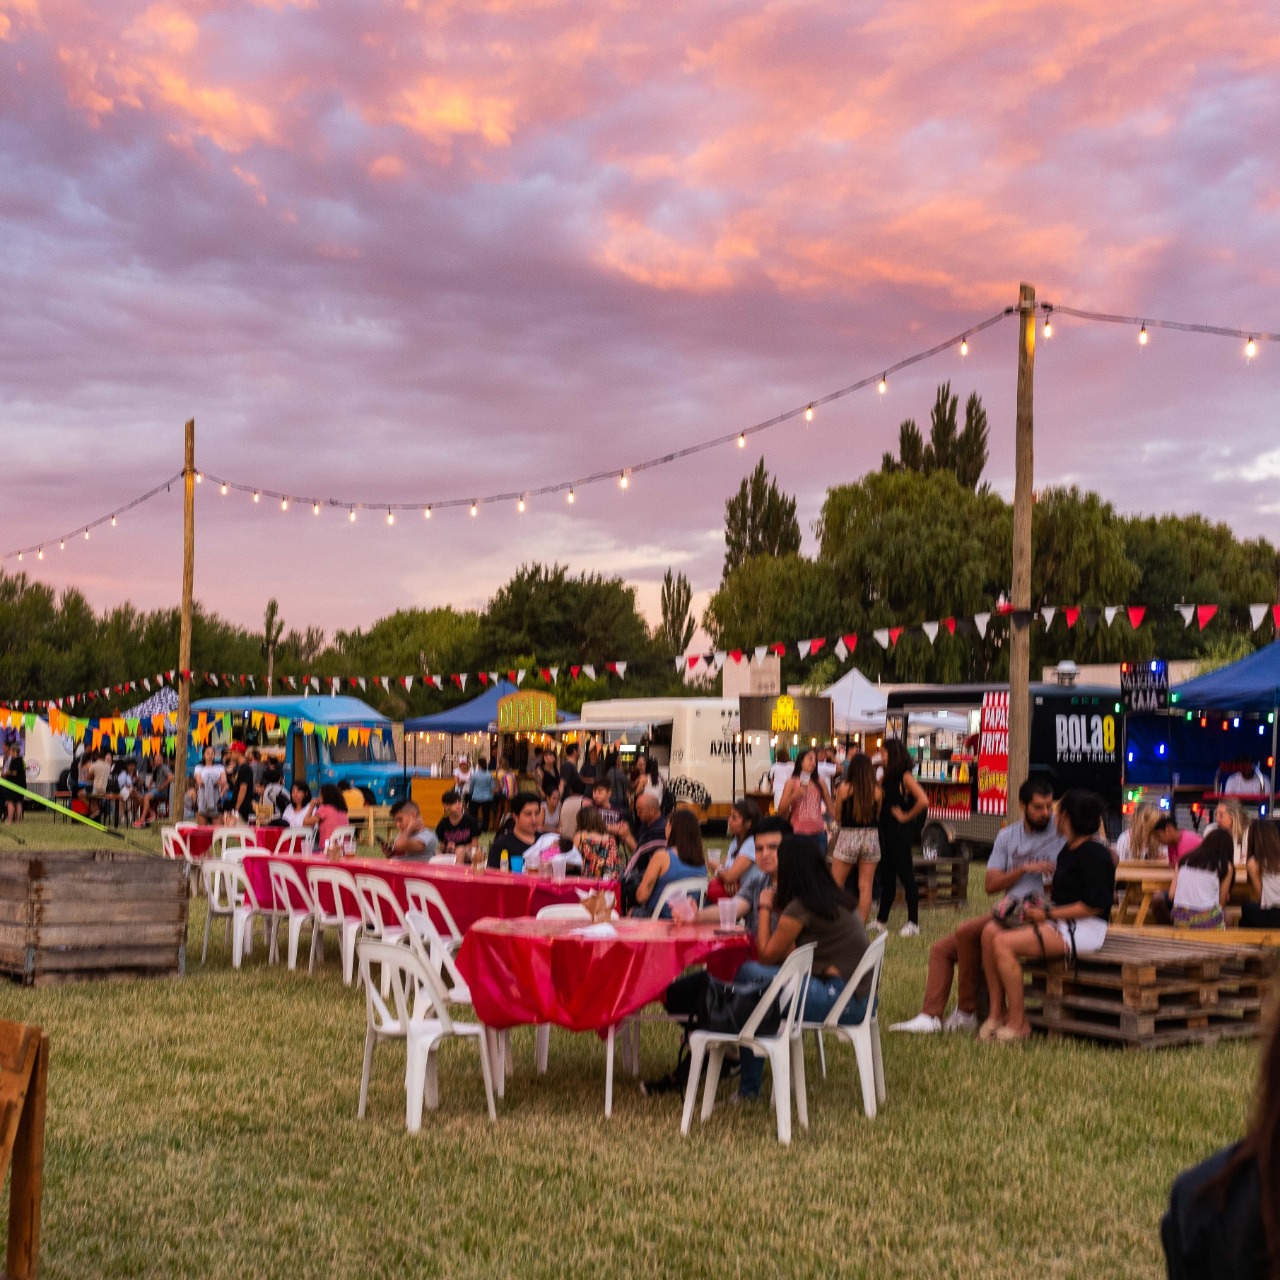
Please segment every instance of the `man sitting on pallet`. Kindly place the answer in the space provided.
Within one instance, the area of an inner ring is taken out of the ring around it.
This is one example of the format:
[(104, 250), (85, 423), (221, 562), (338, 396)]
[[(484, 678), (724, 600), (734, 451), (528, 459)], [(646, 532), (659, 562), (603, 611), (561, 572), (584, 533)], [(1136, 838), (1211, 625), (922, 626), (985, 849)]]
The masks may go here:
[[(1023, 898), (1031, 894), (1044, 896), (1046, 879), (1052, 876), (1063, 840), (1054, 827), (1052, 786), (1046, 778), (1031, 778), (1019, 788), (1022, 822), (1004, 827), (997, 836), (987, 865), (984, 888), (987, 894)], [(977, 1000), (982, 973), (981, 934), (991, 917), (989, 913), (961, 922), (954, 932), (934, 943), (930, 950), (927, 984), (922, 1012), (912, 1019), (892, 1026), (892, 1031), (922, 1034), (977, 1030)], [(956, 1008), (944, 1023), (942, 1019), (957, 966), (959, 970)]]

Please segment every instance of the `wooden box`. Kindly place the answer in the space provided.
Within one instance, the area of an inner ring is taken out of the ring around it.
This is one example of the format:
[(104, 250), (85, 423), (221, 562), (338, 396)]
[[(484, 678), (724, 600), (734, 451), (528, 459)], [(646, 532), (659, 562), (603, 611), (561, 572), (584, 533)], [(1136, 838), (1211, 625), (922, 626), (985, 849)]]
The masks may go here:
[(0, 972), (28, 986), (97, 979), (182, 975), (185, 971), (188, 906), (186, 864), (180, 861), (118, 850), (0, 853)]

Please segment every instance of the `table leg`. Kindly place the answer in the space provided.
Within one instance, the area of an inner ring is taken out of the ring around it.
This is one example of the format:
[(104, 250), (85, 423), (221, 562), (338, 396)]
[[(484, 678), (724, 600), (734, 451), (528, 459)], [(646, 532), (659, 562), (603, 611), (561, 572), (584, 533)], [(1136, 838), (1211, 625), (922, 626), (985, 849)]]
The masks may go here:
[(1145, 923), (1152, 904), (1153, 891), (1148, 888), (1144, 887), (1141, 899), (1134, 922), (1136, 926), (1140, 927)]
[(616, 1027), (610, 1026), (607, 1033), (606, 1056), (605, 1109), (606, 1119), (611, 1116), (612, 1106)]

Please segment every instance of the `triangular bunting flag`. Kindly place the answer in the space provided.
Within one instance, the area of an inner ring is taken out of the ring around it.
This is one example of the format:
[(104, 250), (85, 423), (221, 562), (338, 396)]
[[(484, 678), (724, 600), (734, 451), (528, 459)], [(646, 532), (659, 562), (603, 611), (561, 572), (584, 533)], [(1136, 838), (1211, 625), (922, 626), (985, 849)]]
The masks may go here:
[(465, 691), (468, 673), (460, 673), (460, 687)]
[(743, 658), (743, 650), (738, 649), (728, 651), (728, 656), (736, 664), (740, 664)]
[(1103, 609), (1103, 615), (1106, 624), (1109, 628), (1114, 621), (1115, 617), (1118, 612), (1118, 607), (1114, 606), (1108, 606)]
[(551, 677), (549, 668), (541, 668), (539, 671), (539, 675), (542, 680), (547, 683), (551, 683)]
[[(596, 674), (594, 665), (590, 664), (583, 664), (583, 672), (587, 679), (592, 680), (596, 680)], [(523, 678), (523, 673), (521, 673), (521, 678)]]
[(507, 671), (507, 678), (510, 683), (515, 683), (516, 679), (516, 673), (514, 669)]
[(455, 673), (450, 676), (450, 681), (460, 688), (462, 688), (462, 681), (459, 674)]
[(1192, 605), (1178, 605), (1177, 610), (1182, 617), (1184, 622), (1184, 627), (1189, 627), (1196, 607)]
[(336, 676), (331, 678), (330, 682), (332, 695), (336, 696), (340, 690), (341, 684), (341, 678)]
[[(686, 660), (689, 671), (693, 671), (701, 660), (701, 655), (696, 654), (692, 654), (687, 656)], [(579, 667), (572, 667), (571, 672), (576, 680), (579, 671)]]
[[(552, 684), (557, 682), (560, 668), (557, 666), (549, 668), (551, 680)], [(620, 664), (624, 667), (625, 667), (625, 664)]]
[(777, 656), (780, 657), (784, 656), (786, 651), (786, 645), (781, 643), (777, 643), (769, 646), (770, 651)]
[(348, 679), (349, 687), (353, 689), (357, 687), (357, 678), (351, 675)]
[(488, 674), (490, 682), (495, 684), (498, 683), (499, 677), (499, 673), (495, 671), (489, 671)]
[[(408, 675), (403, 678), (403, 685), (407, 693), (411, 690), (415, 676)], [(437, 687), (440, 687), (438, 683)]]
[(427, 677), (437, 690), (442, 689), (443, 681), (443, 677), (440, 675), (432, 675)]
[(1130, 606), (1126, 608), (1126, 612), (1130, 626), (1135, 631), (1140, 627), (1145, 616), (1146, 609), (1145, 606)]
[(973, 622), (978, 631), (981, 638), (985, 639), (987, 633), (987, 629), (991, 616), (990, 612), (985, 612), (974, 615)]
[(1251, 630), (1257, 630), (1261, 625), (1268, 612), (1269, 607), (1264, 604), (1255, 604), (1249, 606), (1251, 621)]
[(1066, 606), (1063, 611), (1068, 629), (1073, 629), (1078, 621), (1081, 611), (1079, 606)]
[(949, 633), (953, 636), (955, 635), (957, 622), (955, 616), (949, 616), (941, 620), (942, 626), (946, 628)]
[(768, 650), (768, 646), (756, 646), (753, 651), (755, 661), (759, 665), (763, 660)]
[(146, 691), (150, 692), (152, 688), (149, 678), (143, 677), (142, 683)]
[(1211, 605), (1200, 605), (1196, 607), (1196, 617), (1199, 630), (1203, 631), (1218, 611), (1219, 606), (1215, 604)]
[(482, 687), (487, 687), (488, 683), (488, 674), (482, 671), (477, 673), (477, 675)]
[(873, 631), (873, 638), (886, 650), (889, 646), (889, 633), (888, 629), (877, 629)]
[(1278, 632), (1280, 632), (1280, 604), (1272, 605), (1271, 612), (1272, 612), (1273, 624)]
[[(518, 669), (516, 676), (516, 683), (518, 687), (522, 685), (526, 675), (526, 669)], [(594, 678), (594, 672), (592, 672), (592, 678)]]
[(1101, 611), (1096, 607), (1085, 607), (1083, 610), (1083, 618), (1087, 632), (1092, 633), (1096, 628), (1100, 619)]
[(727, 651), (715, 651), (712, 656), (710, 665), (715, 673), (719, 673), (727, 659)]
[(677, 673), (682, 673), (685, 668), (685, 657), (681, 655), (674, 658), (674, 666)]
[(1043, 619), (1046, 630), (1050, 629), (1057, 610), (1055, 606), (1046, 606), (1041, 609), (1041, 615)]
[(811, 654), (815, 654), (826, 644), (826, 637), (818, 637), (810, 640)]
[(311, 685), (316, 692), (320, 692), (320, 681), (319, 677), (313, 676), (310, 681)]
[(848, 656), (848, 650), (844, 642), (843, 637), (838, 637), (833, 649), (839, 661), (844, 662)]
[(900, 626), (889, 629), (889, 635), (891, 644), (895, 647), (903, 631), (903, 627)]
[(802, 640), (797, 643), (799, 655), (802, 660), (808, 658), (811, 648), (811, 641), (807, 640)]
[(931, 621), (920, 624), (924, 633), (931, 644), (933, 644), (938, 633), (939, 623)]
[(626, 670), (628, 666), (628, 661), (620, 661), (613, 664), (614, 670), (619, 679), (624, 679)]

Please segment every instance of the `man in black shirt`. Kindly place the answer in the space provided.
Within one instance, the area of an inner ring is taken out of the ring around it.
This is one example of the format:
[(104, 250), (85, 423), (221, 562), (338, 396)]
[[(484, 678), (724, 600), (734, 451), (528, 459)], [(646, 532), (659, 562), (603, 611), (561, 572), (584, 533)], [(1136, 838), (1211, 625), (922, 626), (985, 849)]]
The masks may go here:
[(251, 822), (254, 815), (255, 787), (252, 769), (245, 761), (245, 746), (238, 742), (232, 744), (229, 753), (232, 779), (231, 783), (232, 807), (245, 822)]
[(576, 743), (569, 743), (564, 750), (564, 758), (560, 766), (560, 778), (564, 787), (563, 796), (585, 794), (585, 785), (578, 769), (578, 760), (579, 748)]
[(488, 854), (488, 867), (495, 869), (501, 867), (501, 855), (506, 852), (509, 868), (515, 870), (515, 859), (520, 859), (522, 867), (524, 856), (538, 838), (537, 827), (542, 802), (536, 794), (525, 792), (514, 797), (511, 803), (511, 813), (514, 823), (513, 829), (498, 836), (491, 845)]
[(445, 814), (435, 829), (440, 846), (444, 853), (461, 854), (463, 850), (474, 846), (480, 836), (475, 817), (468, 811), (463, 795), (455, 789), (449, 789), (442, 798)]

